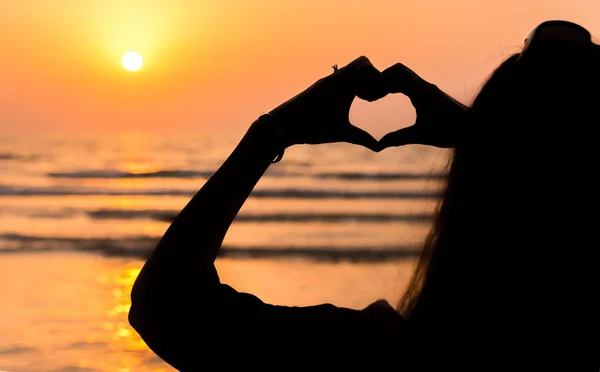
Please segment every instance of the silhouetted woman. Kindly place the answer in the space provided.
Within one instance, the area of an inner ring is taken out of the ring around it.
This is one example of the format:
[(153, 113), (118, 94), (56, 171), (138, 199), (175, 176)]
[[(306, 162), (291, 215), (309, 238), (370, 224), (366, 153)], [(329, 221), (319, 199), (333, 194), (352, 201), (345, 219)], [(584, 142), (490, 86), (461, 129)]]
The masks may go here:
[[(482, 89), (469, 110), (399, 63), (380, 73), (362, 56), (254, 122), (235, 150), (174, 221), (141, 272), (133, 288), (130, 322), (154, 352), (179, 370), (219, 369), (234, 366), (283, 369), (364, 368), (387, 367), (403, 370), (486, 370), (502, 366), (504, 370), (547, 370), (547, 365), (572, 372), (584, 363), (598, 370), (597, 276), (594, 233), (597, 221), (584, 212), (596, 213), (597, 130), (600, 102), (600, 48), (592, 43), (590, 33), (575, 24), (551, 20), (537, 27), (526, 41), (525, 49), (503, 62)], [(221, 283), (213, 263), (229, 226), (259, 179), (274, 159), (279, 160), (285, 148), (297, 144), (316, 144), (348, 141), (378, 151), (387, 147), (414, 144), (454, 147), (446, 189), (415, 274), (396, 311), (383, 300), (359, 311), (327, 305), (307, 307), (273, 306)], [(391, 93), (406, 93), (418, 112), (416, 125), (387, 135), (379, 143), (365, 132), (349, 124), (348, 111), (355, 96), (372, 101)]]

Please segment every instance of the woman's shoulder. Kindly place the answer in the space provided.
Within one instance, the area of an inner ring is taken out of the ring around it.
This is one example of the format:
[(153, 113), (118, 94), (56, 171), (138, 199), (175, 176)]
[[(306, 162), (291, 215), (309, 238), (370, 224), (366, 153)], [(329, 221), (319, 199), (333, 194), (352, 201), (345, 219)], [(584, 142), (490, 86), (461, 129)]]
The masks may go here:
[[(398, 311), (391, 306), (389, 302), (383, 299), (378, 300), (361, 309), (354, 309), (342, 307), (327, 303), (310, 306), (289, 306), (269, 304), (252, 294), (239, 292), (227, 285), (221, 285), (221, 306), (226, 302), (230, 302), (227, 307), (231, 309), (236, 309), (236, 313), (240, 315), (239, 310), (245, 310), (241, 313), (253, 313), (258, 318), (265, 318), (272, 322), (279, 320), (286, 322), (300, 323), (307, 322), (326, 322), (331, 325), (340, 324), (348, 325), (348, 322), (355, 322), (359, 325), (364, 323), (371, 326), (379, 324), (388, 327), (402, 327), (406, 323)], [(229, 301), (222, 300), (229, 297)]]
[(378, 337), (399, 336), (407, 327), (407, 323), (401, 315), (385, 300), (377, 300), (361, 310), (342, 307), (327, 303), (313, 306), (299, 307), (293, 307), (273, 305), (267, 305), (264, 314), (269, 320), (271, 324), (297, 328), (301, 333), (303, 329), (319, 329), (327, 333), (334, 333), (338, 335), (352, 334), (352, 338), (356, 335)]
[(293, 364), (313, 367), (326, 365), (354, 367), (358, 363), (390, 363), (395, 355), (411, 355), (407, 348), (411, 339), (406, 323), (400, 314), (384, 300), (377, 301), (362, 309), (353, 309), (327, 304), (311, 306), (286, 306), (269, 304), (252, 294), (239, 292), (227, 285), (219, 285), (202, 301), (186, 303), (177, 314), (156, 319), (151, 328), (151, 335), (145, 339), (150, 347), (159, 355), (180, 370), (198, 369), (198, 356), (216, 358), (224, 365), (264, 366), (273, 365), (281, 366), (293, 360)]
[(269, 323), (289, 335), (278, 339), (288, 341), (287, 346), (294, 345), (291, 349), (284, 346), (286, 350), (280, 351), (281, 355), (286, 355), (293, 350), (301, 350), (308, 360), (319, 360), (325, 363), (332, 363), (338, 368), (366, 366), (372, 367), (376, 365), (387, 366), (397, 363), (397, 358), (401, 357), (407, 368), (410, 360), (412, 339), (407, 322), (385, 299), (374, 302), (362, 309), (353, 309), (327, 304), (304, 307), (284, 307), (274, 306), (273, 312), (282, 322)]

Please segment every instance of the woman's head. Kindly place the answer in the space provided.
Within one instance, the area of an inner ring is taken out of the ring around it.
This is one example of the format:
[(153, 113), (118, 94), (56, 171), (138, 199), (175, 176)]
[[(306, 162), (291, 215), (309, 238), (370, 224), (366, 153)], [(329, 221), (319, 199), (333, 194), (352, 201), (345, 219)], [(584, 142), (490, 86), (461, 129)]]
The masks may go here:
[(580, 250), (590, 251), (592, 240), (591, 221), (586, 212), (595, 198), (589, 179), (596, 170), (595, 135), (600, 119), (600, 47), (593, 45), (588, 31), (566, 23), (545, 23), (530, 36), (523, 51), (510, 57), (498, 67), (477, 96), (470, 110), (466, 133), (456, 148), (450, 166), (446, 190), (416, 273), (399, 307), (400, 311), (425, 334), (463, 332), (472, 336), (512, 330), (519, 324), (527, 324), (522, 332), (539, 327), (550, 311), (555, 317), (575, 303), (574, 299), (563, 301), (566, 289), (573, 294), (572, 286), (579, 282), (578, 270), (582, 258)]

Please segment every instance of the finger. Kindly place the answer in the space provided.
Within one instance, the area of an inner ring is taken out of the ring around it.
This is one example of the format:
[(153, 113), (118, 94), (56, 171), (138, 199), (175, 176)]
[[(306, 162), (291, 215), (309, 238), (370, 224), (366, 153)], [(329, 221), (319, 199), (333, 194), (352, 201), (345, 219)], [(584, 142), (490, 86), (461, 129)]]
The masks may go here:
[(391, 93), (401, 93), (410, 96), (416, 94), (419, 90), (418, 88), (425, 82), (422, 78), (409, 68), (401, 63), (397, 63), (381, 72), (386, 82)]
[(347, 65), (339, 69), (335, 74), (335, 75), (342, 76), (352, 74), (357, 69), (364, 64), (371, 64), (370, 60), (365, 56), (360, 56), (351, 62)]
[(356, 71), (353, 79), (354, 91), (359, 98), (370, 102), (375, 101), (384, 97), (389, 93), (385, 78), (382, 75), (382, 73), (370, 63), (365, 63), (359, 66)]
[(379, 299), (371, 304), (370, 307), (371, 305), (378, 306), (391, 307), (390, 303), (385, 299)]
[(352, 125), (349, 125), (342, 135), (342, 141), (354, 144), (363, 146), (373, 151), (377, 152), (381, 151), (381, 147), (379, 142), (367, 132), (359, 128)]
[(340, 68), (336, 71), (330, 75), (325, 78), (325, 80), (331, 82), (335, 82), (335, 84), (342, 84), (351, 81), (356, 72), (362, 65), (367, 64), (371, 64), (367, 57), (361, 56), (351, 62), (347, 65)]
[(410, 144), (416, 144), (420, 143), (419, 129), (414, 125), (385, 135), (379, 142), (382, 150), (389, 147), (395, 147), (402, 146)]
[(377, 309), (381, 310), (386, 309), (384, 310), (390, 309), (393, 311), (395, 311), (389, 302), (385, 299), (379, 299), (368, 306), (366, 309)]
[(381, 98), (388, 94), (385, 83), (380, 71), (373, 65), (367, 57), (362, 56), (356, 59), (336, 72), (331, 76), (331, 80), (336, 82), (343, 91), (349, 94), (369, 101), (373, 101)]

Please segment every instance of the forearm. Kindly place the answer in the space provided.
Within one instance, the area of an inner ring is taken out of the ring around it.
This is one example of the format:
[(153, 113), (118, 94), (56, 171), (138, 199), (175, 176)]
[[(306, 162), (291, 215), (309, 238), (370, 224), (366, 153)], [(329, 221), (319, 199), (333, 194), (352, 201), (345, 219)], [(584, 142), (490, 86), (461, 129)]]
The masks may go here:
[(168, 291), (177, 287), (177, 291), (186, 292), (199, 284), (197, 280), (217, 280), (213, 264), (226, 232), (245, 201), (278, 152), (279, 146), (277, 137), (269, 123), (259, 120), (254, 123), (233, 152), (224, 163), (191, 200), (175, 219), (162, 238), (150, 259), (146, 263), (135, 284), (131, 299), (153, 293)]

